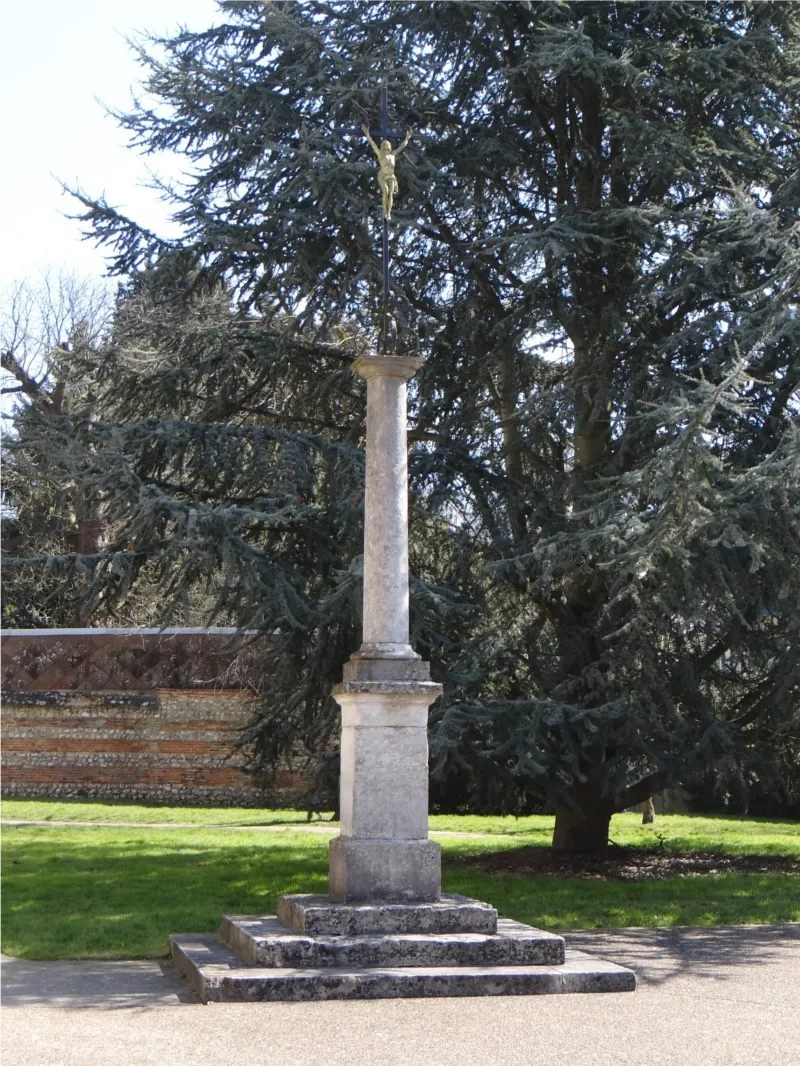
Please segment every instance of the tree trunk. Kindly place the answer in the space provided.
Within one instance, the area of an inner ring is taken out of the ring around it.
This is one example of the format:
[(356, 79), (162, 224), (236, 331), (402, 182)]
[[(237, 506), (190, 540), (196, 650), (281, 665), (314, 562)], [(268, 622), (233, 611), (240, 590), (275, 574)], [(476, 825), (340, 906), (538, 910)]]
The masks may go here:
[(556, 809), (556, 817), (552, 845), (553, 850), (577, 853), (599, 851), (605, 850), (608, 846), (610, 820), (613, 812), (611, 807), (606, 803), (599, 802), (586, 806), (583, 811), (578, 812), (562, 807)]
[[(74, 504), (76, 515), (77, 528), (71, 539), (75, 550), (80, 555), (94, 555), (99, 549), (103, 533), (103, 525), (101, 521), (87, 504), (85, 497), (79, 497)], [(83, 627), (88, 625), (97, 606), (97, 597), (83, 597), (76, 609), (74, 624), (78, 627)]]

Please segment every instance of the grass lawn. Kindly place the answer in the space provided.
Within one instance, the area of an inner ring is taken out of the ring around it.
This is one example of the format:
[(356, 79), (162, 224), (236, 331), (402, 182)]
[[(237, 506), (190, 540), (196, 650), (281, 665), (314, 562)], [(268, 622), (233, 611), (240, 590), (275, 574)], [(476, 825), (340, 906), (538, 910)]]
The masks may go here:
[[(0, 802), (0, 818), (17, 820), (119, 823), (188, 824), (214, 826), (247, 825), (309, 824), (306, 812), (288, 809), (178, 807), (120, 802), (5, 799)], [(316, 815), (313, 820), (315, 825), (321, 819)], [(332, 817), (328, 813), (324, 818)]]
[[(611, 838), (620, 845), (650, 847), (656, 844), (677, 852), (688, 850), (718, 850), (725, 853), (800, 856), (800, 824), (794, 822), (750, 819), (734, 816), (658, 815), (655, 826), (642, 826), (639, 813), (627, 812), (614, 816), (611, 826)], [(118, 802), (3, 799), (0, 803), (0, 818), (17, 820), (175, 825), (220, 826), (295, 826), (300, 829), (308, 825), (337, 827), (330, 812), (314, 816), (310, 824), (306, 812), (288, 809), (172, 807)], [(433, 815), (429, 818), (430, 831), (460, 832), (509, 838), (491, 843), (492, 850), (527, 845), (549, 847), (553, 830), (553, 817), (545, 815), (523, 816)]]
[[(205, 826), (184, 829), (179, 823), (200, 821), (201, 809), (175, 809), (122, 805), (3, 801), (2, 816), (12, 818), (88, 821), (162, 822), (166, 828), (144, 829), (133, 826), (5, 826), (3, 833), (3, 951), (28, 958), (140, 958), (166, 955), (168, 933), (215, 931), (222, 913), (274, 913), (276, 898), (282, 892), (326, 892), (328, 836), (303, 831), (304, 826), (290, 824), (298, 812), (201, 810)], [(492, 873), (458, 865), (458, 858), (479, 852), (549, 843), (553, 818), (511, 819), (435, 816), (431, 828), (487, 834), (482, 837), (440, 838), (444, 855), (444, 889), (491, 901), (503, 915), (550, 929), (723, 924), (800, 921), (800, 875), (765, 873), (673, 877), (657, 882), (625, 882)], [(658, 817), (654, 832), (640, 825), (638, 816), (624, 814), (613, 819), (612, 836), (617, 842), (650, 847), (661, 833), (669, 850), (714, 849), (722, 853), (800, 856), (800, 825), (735, 818)], [(226, 830), (223, 823), (242, 825), (243, 814), (257, 825), (286, 823), (286, 832), (264, 832), (257, 829)]]

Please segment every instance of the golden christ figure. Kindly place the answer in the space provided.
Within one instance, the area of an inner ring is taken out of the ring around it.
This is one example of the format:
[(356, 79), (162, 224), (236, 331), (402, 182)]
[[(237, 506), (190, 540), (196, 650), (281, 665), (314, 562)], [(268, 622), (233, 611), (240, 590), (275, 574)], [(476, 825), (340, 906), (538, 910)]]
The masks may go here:
[(394, 150), (389, 139), (384, 139), (379, 146), (373, 139), (367, 126), (363, 124), (362, 128), (379, 162), (378, 180), (381, 191), (383, 212), (384, 219), (391, 219), (394, 197), (400, 189), (395, 174), (396, 157), (408, 146), (413, 130), (409, 130), (401, 144)]

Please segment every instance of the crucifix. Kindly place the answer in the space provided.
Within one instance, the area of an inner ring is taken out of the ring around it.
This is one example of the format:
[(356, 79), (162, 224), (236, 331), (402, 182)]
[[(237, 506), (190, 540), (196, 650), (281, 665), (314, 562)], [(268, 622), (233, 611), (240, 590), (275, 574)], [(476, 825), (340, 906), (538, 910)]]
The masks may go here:
[[(392, 297), (390, 287), (389, 223), (391, 219), (394, 200), (399, 188), (395, 170), (397, 156), (407, 147), (413, 132), (413, 128), (406, 128), (403, 141), (394, 149), (390, 138), (396, 139), (404, 135), (401, 131), (389, 130), (388, 91), (384, 85), (381, 90), (381, 115), (380, 126), (376, 128), (364, 123), (361, 128), (374, 152), (379, 164), (378, 181), (381, 190), (382, 210), (382, 261), (383, 283), (380, 323), (380, 351), (383, 356), (395, 351), (397, 326), (391, 314)], [(379, 140), (373, 139), (373, 131)]]

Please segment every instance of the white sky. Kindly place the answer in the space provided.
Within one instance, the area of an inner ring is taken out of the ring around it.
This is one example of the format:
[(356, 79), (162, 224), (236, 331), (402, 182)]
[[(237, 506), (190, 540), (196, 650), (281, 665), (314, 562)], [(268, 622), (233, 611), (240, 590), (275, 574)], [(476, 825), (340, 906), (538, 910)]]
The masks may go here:
[(104, 106), (127, 109), (142, 72), (124, 38), (142, 31), (171, 35), (181, 24), (199, 31), (222, 19), (213, 0), (8, 0), (0, 16), (0, 142), (4, 147), (0, 178), (0, 288), (27, 277), (33, 281), (45, 269), (65, 270), (97, 278), (105, 273), (104, 257), (91, 241), (81, 239), (80, 224), (63, 216), (76, 211), (78, 203), (62, 192), (59, 181), (78, 186), (93, 196), (105, 195), (110, 203), (148, 226), (164, 232), (168, 211), (156, 192), (145, 187), (149, 169), (166, 176), (180, 171), (179, 159), (145, 157), (126, 145), (126, 135), (105, 112)]

